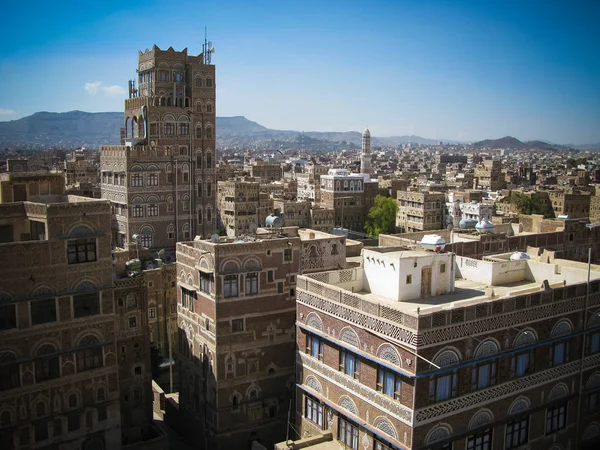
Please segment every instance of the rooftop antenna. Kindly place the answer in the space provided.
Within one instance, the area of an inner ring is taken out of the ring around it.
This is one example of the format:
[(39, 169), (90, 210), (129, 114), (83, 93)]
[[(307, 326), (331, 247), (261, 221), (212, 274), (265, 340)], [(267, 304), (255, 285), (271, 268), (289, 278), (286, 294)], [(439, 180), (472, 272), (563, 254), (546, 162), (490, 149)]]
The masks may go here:
[(214, 47), (212, 46), (212, 42), (207, 40), (207, 27), (205, 27), (205, 38), (204, 42), (203, 47), (204, 65), (205, 63), (207, 65), (211, 63), (211, 56), (215, 51)]

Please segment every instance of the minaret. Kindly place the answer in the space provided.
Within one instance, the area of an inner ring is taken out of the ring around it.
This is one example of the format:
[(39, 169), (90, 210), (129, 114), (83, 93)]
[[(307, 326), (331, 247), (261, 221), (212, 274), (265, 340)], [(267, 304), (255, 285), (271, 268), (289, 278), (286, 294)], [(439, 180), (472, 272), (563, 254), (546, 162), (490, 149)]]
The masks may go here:
[(370, 143), (371, 139), (370, 131), (366, 127), (362, 135), (362, 140), (361, 163), (361, 173), (370, 175), (372, 174), (371, 161), (371, 155), (370, 153), (371, 147)]

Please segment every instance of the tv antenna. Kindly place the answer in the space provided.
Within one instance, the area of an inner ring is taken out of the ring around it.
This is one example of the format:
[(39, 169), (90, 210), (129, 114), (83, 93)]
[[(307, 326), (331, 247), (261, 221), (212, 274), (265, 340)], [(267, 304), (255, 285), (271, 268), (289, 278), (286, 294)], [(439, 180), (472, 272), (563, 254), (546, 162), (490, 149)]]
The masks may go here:
[(211, 63), (211, 56), (215, 51), (214, 47), (212, 46), (212, 42), (207, 40), (207, 29), (205, 26), (205, 40), (203, 45), (203, 49), (204, 63), (205, 64), (207, 65)]

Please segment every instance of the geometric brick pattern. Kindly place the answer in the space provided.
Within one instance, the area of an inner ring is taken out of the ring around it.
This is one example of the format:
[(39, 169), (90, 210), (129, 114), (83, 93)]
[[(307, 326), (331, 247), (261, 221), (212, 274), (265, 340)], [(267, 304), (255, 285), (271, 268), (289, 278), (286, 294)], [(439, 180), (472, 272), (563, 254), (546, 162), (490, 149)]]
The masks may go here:
[(297, 362), (305, 369), (310, 369), (329, 382), (351, 393), (355, 397), (370, 404), (390, 416), (412, 427), (413, 414), (413, 410), (382, 394), (347, 376), (311, 357), (299, 351), (300, 361)]
[(419, 425), (440, 420), (444, 417), (451, 415), (463, 410), (467, 410), (476, 406), (482, 406), (507, 397), (524, 390), (543, 385), (574, 374), (578, 372), (580, 365), (579, 361), (575, 361), (527, 376), (491, 387), (487, 389), (462, 396), (448, 401), (423, 408), (415, 411), (415, 422)]

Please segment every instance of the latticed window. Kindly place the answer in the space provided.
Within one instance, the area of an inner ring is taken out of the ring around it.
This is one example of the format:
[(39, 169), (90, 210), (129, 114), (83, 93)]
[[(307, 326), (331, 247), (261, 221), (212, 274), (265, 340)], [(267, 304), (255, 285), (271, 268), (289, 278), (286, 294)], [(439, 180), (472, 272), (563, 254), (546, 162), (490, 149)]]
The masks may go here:
[(142, 247), (147, 248), (151, 248), (153, 243), (153, 236), (150, 234), (145, 234), (141, 236), (141, 243)]
[(148, 206), (147, 204), (148, 215), (149, 217), (158, 216), (159, 214), (159, 209), (157, 204), (149, 204)]
[(147, 175), (148, 182), (148, 186), (157, 186), (158, 184), (158, 174), (156, 173), (151, 173)]
[(171, 136), (175, 135), (175, 123), (170, 123), (168, 122), (164, 124), (164, 135), (167, 136)]
[(142, 187), (143, 185), (143, 175), (141, 174), (132, 174), (131, 177), (131, 187)]
[(96, 261), (96, 238), (90, 238), (88, 239), (78, 239), (69, 241), (67, 245), (68, 264), (75, 264)]
[(211, 153), (207, 153), (206, 156), (206, 168), (208, 169), (212, 168), (212, 155)]
[(144, 209), (143, 205), (135, 204), (137, 205), (133, 205), (132, 210), (132, 214), (134, 218), (144, 217)]
[(482, 431), (469, 436), (467, 439), (467, 450), (492, 450), (493, 440), (492, 442), (493, 433), (493, 429), (489, 428)]
[(181, 122), (179, 123), (178, 124), (178, 135), (188, 135), (189, 133), (189, 123), (185, 122)]
[(529, 416), (527, 416), (522, 418), (511, 421), (506, 426), (505, 450), (515, 449), (528, 442)]
[(99, 341), (95, 336), (90, 335), (81, 339), (78, 345), (79, 349), (76, 353), (77, 361), (77, 371), (79, 372), (103, 367), (103, 351)]

